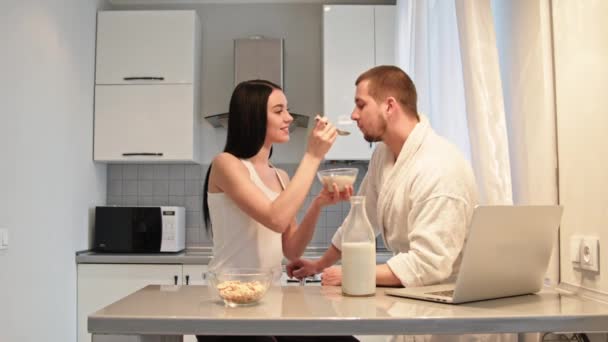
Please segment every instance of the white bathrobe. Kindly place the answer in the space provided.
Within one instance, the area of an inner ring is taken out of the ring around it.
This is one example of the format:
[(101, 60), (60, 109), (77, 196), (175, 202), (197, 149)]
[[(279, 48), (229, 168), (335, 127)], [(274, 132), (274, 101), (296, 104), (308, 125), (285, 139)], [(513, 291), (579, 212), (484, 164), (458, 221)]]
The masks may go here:
[[(434, 132), (425, 117), (421, 115), (421, 120), (404, 143), (397, 160), (385, 144), (379, 143), (374, 152), (358, 194), (366, 197), (366, 213), (377, 234), (382, 234), (385, 245), (395, 255), (386, 263), (403, 284), (408, 287), (428, 285), (455, 281), (461, 261), (461, 254), (474, 208), (478, 202), (476, 185), (472, 169), (460, 151), (448, 141)], [(389, 341), (461, 341), (515, 341), (516, 335), (477, 334), (473, 335), (418, 335), (386, 336)], [(331, 240), (334, 245), (341, 250), (342, 227), (341, 226)], [(402, 312), (404, 307), (388, 308), (389, 313), (394, 310)]]
[[(385, 144), (379, 142), (372, 156), (367, 172), (358, 193), (366, 197), (366, 211), (371, 224), (383, 237), (385, 246), (395, 254), (387, 263), (391, 270), (401, 281), (407, 287), (429, 285), (453, 281), (459, 267), (461, 252), (477, 198), (476, 185), (471, 167), (457, 148), (434, 132), (425, 117), (421, 115), (421, 121), (416, 126), (404, 144), (396, 161), (393, 154)], [(340, 250), (342, 231), (340, 227), (331, 241)]]

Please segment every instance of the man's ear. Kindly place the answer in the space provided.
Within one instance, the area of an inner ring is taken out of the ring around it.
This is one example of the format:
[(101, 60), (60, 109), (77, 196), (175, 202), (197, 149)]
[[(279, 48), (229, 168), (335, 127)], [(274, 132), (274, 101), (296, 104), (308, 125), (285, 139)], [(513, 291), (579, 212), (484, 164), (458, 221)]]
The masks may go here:
[(391, 96), (388, 96), (385, 101), (387, 106), (386, 112), (387, 114), (387, 118), (389, 118), (389, 119), (394, 115), (395, 115), (397, 110), (396, 105), (397, 107), (397, 102), (395, 98)]

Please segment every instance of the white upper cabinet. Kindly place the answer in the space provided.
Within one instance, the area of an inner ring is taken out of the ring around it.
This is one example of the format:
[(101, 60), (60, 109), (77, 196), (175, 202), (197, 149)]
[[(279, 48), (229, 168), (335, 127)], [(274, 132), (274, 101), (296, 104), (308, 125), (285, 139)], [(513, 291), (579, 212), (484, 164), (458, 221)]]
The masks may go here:
[(395, 58), (395, 48), (396, 44), (395, 37), (396, 25), (395, 16), (396, 6), (390, 5), (378, 5), (374, 7), (375, 29), (375, 65), (394, 65), (396, 61)]
[(98, 13), (97, 64), (95, 95), (95, 115), (94, 160), (100, 162), (112, 162), (199, 163), (201, 154), (200, 139), (200, 40), (200, 25), (196, 11), (106, 11)]
[(325, 5), (323, 15), (323, 73), (324, 113), (337, 127), (351, 132), (350, 136), (339, 136), (325, 158), (331, 160), (370, 160), (373, 146), (364, 139), (355, 122), (349, 118), (354, 107), (355, 83), (357, 77), (363, 72), (374, 66), (382, 64), (394, 64), (394, 6), (346, 5)]
[(130, 161), (145, 162), (181, 161), (186, 162), (190, 161), (201, 152), (196, 148), (199, 146), (197, 116), (193, 114), (192, 106), (194, 93), (192, 85), (187, 84), (179, 85), (137, 85), (127, 86), (97, 85), (95, 89), (96, 96), (95, 105), (95, 135), (94, 152), (96, 161)]
[(170, 84), (193, 83), (195, 72), (195, 52), (197, 43), (196, 30), (196, 13), (192, 11), (103, 11), (98, 14), (96, 73), (96, 84), (166, 83)]

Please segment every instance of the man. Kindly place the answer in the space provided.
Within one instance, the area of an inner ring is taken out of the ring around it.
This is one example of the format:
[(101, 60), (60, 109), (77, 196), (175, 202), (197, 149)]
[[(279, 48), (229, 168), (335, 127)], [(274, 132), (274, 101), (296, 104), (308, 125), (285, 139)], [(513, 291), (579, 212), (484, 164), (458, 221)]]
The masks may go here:
[[(417, 96), (414, 84), (405, 72), (394, 66), (377, 66), (363, 73), (356, 81), (355, 107), (351, 115), (368, 142), (378, 142), (358, 194), (366, 196), (366, 212), (377, 233), (381, 233), (386, 247), (395, 254), (386, 263), (376, 266), (376, 284), (386, 286), (420, 286), (453, 281), (458, 271), (462, 247), (477, 199), (476, 185), (471, 167), (457, 148), (432, 130), (427, 119), (417, 112)], [(342, 227), (333, 236), (331, 245), (320, 260), (296, 260), (287, 266), (288, 275), (299, 278), (322, 272), (322, 285), (340, 285), (342, 279), (341, 268), (331, 266), (340, 258)]]

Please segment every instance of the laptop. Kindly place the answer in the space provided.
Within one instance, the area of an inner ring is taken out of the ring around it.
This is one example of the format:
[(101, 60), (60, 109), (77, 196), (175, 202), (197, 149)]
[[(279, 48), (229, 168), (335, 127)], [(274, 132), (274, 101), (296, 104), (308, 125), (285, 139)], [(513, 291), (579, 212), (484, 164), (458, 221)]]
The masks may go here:
[(534, 293), (540, 291), (549, 262), (560, 221), (563, 208), (557, 205), (547, 206), (477, 206), (474, 211), (467, 239), (463, 251), (460, 269), (455, 283), (420, 287), (386, 289), (386, 294), (403, 297), (455, 304)]

